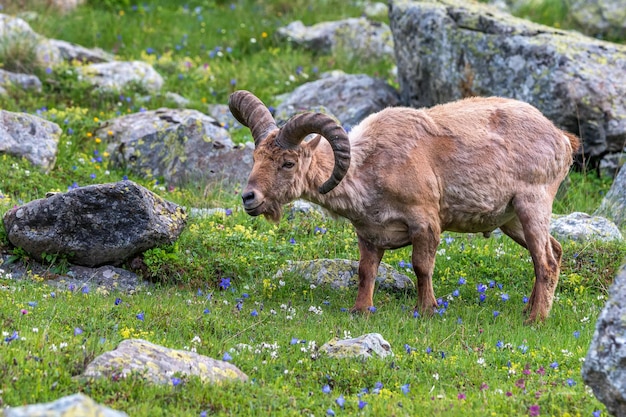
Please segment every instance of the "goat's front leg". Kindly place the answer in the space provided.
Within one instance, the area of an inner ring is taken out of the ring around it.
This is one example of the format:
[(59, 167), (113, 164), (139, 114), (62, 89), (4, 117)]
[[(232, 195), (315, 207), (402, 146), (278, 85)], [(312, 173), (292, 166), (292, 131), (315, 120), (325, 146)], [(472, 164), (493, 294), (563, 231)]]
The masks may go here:
[(437, 302), (435, 297), (432, 280), (435, 262), (436, 251), (440, 241), (440, 229), (437, 225), (431, 224), (424, 224), (412, 235), (412, 246), (413, 244), (412, 258), (413, 268), (417, 278), (417, 284), (418, 298), (415, 310), (424, 315), (429, 316), (433, 314), (437, 306)]
[(358, 272), (359, 279), (357, 297), (352, 311), (366, 312), (373, 304), (373, 296), (375, 284), (375, 280), (381, 260), (385, 250), (376, 247), (359, 236), (358, 243), (360, 254), (360, 258)]

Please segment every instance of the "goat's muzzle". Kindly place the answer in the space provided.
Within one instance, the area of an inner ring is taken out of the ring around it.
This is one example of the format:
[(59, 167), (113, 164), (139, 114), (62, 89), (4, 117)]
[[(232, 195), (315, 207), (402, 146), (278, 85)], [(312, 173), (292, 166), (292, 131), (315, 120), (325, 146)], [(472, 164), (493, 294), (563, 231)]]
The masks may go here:
[(264, 200), (261, 194), (252, 190), (247, 189), (242, 192), (242, 200), (244, 208), (247, 214), (253, 216), (257, 216), (263, 213)]

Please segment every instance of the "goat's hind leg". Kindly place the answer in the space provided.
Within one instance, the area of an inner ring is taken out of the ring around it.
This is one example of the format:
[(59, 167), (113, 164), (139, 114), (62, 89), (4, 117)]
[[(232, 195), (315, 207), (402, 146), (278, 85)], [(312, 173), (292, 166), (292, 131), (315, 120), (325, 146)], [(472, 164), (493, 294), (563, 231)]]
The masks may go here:
[(412, 254), (412, 260), (413, 268), (417, 278), (417, 287), (418, 295), (417, 304), (415, 308), (421, 315), (431, 316), (436, 309), (437, 303), (433, 287), (432, 278), (434, 269), (436, 252), (440, 239), (440, 229), (432, 225), (426, 225), (412, 236), (412, 243), (413, 247)]
[(562, 250), (561, 246), (549, 233), (549, 225), (551, 209), (551, 204), (542, 204), (526, 205), (522, 203), (515, 204), (516, 213), (518, 217), (500, 228), (500, 229), (518, 243), (529, 250), (534, 265), (535, 281), (528, 304), (525, 309), (528, 314), (527, 323), (542, 321), (548, 316), (552, 306), (554, 295), (559, 278)]

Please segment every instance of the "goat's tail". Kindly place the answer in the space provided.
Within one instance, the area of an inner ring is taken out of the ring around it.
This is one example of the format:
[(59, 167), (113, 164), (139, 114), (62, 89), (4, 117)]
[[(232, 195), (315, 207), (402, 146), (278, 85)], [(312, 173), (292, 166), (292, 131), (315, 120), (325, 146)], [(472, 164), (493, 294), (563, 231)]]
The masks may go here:
[(564, 131), (563, 130), (563, 134), (569, 139), (570, 145), (572, 149), (572, 154), (575, 154), (579, 149), (581, 145), (580, 139), (575, 135), (571, 133)]

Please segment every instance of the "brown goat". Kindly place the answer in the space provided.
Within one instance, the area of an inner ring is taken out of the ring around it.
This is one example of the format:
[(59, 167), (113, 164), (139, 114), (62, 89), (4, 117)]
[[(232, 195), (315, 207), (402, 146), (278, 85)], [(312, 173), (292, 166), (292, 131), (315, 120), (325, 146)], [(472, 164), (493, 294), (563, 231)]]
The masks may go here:
[[(536, 279), (527, 307), (528, 322), (541, 321), (548, 316), (558, 281), (562, 251), (560, 244), (548, 233), (554, 195), (572, 165), (572, 154), (580, 147), (577, 137), (558, 129), (535, 108), (527, 103), (505, 98), (470, 98), (426, 109), (388, 108), (366, 118), (348, 134), (329, 116), (317, 113), (305, 113), (295, 116), (279, 129), (265, 105), (251, 93), (243, 90), (232, 94), (229, 101), (231, 111), (238, 121), (250, 128), (255, 142), (254, 165), (242, 197), (245, 211), (252, 216), (262, 215), (273, 221), (280, 221), (283, 204), (302, 197), (350, 220), (356, 230), (360, 255), (358, 292), (353, 310), (366, 311), (373, 303), (375, 277), (385, 250), (413, 245), (412, 262), (417, 279), (418, 298), (416, 309), (430, 315), (437, 305), (432, 283), (436, 251), (442, 231), (489, 233), (498, 228), (531, 253)], [(308, 142), (302, 140), (311, 133), (319, 134)]]

